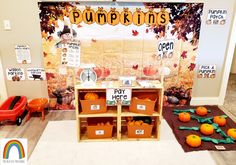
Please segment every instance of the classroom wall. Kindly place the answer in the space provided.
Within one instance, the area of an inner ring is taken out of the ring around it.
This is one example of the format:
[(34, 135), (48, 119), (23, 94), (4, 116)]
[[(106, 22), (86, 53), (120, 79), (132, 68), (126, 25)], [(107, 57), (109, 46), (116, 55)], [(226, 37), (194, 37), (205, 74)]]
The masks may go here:
[[(236, 74), (236, 44), (235, 42), (234, 56), (232, 63), (231, 72), (231, 73)], [(236, 36), (235, 35), (235, 37), (236, 37)]]
[[(0, 11), (0, 55), (2, 59), (2, 62), (4, 73), (7, 67), (20, 67), (24, 68), (33, 67), (43, 67), (42, 49), (42, 45), (40, 33), (40, 27), (39, 22), (37, 0), (26, 0), (22, 1), (16, 0), (1, 0)], [(197, 60), (197, 65), (213, 64), (217, 64), (217, 74), (215, 79), (197, 79), (195, 75), (193, 91), (193, 97), (218, 97), (220, 89), (225, 58), (226, 58), (226, 51), (231, 24), (234, 11), (234, 7), (236, 4), (235, 0), (227, 0), (227, 2), (218, 0), (217, 1), (207, 0), (203, 0), (200, 2), (204, 2), (204, 9), (202, 25)], [(48, 97), (46, 81), (28, 81), (28, 80), (17, 82), (7, 81), (5, 76), (7, 91), (8, 95), (25, 95), (29, 98), (42, 97)], [(226, 24), (222, 26), (218, 25), (205, 25), (208, 9), (227, 9), (228, 12)], [(17, 44), (26, 44), (30, 46), (32, 62), (33, 63), (24, 65), (16, 63), (16, 59), (14, 47)], [(12, 30), (6, 32), (3, 28), (3, 20), (8, 18), (11, 22)], [(195, 0), (196, 3), (200, 1)]]

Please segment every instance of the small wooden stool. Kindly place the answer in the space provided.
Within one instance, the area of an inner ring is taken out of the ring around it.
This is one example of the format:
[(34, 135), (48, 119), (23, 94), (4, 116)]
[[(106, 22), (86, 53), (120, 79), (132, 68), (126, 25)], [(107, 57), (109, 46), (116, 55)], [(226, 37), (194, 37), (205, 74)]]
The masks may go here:
[(26, 109), (28, 110), (27, 121), (30, 119), (30, 114), (33, 112), (41, 112), (42, 114), (42, 120), (43, 122), (45, 118), (44, 114), (44, 110), (45, 106), (48, 102), (48, 99), (46, 98), (38, 98), (31, 100), (28, 104)]

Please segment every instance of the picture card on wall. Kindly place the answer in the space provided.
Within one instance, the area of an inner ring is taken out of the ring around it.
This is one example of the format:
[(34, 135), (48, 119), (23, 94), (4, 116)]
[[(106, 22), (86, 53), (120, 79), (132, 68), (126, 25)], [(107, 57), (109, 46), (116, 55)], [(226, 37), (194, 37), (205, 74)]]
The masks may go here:
[(27, 45), (16, 45), (15, 47), (16, 57), (17, 59), (17, 63), (24, 64), (32, 63), (31, 62), (30, 47)]
[(216, 65), (200, 65), (198, 71), (197, 77), (200, 78), (215, 78), (216, 74)]
[(24, 69), (22, 68), (7, 68), (6, 70), (6, 74), (7, 80), (14, 81), (18, 81), (25, 80), (25, 76)]
[(224, 25), (226, 23), (227, 11), (228, 10), (222, 9), (211, 9), (208, 11), (208, 15), (207, 19), (206, 24), (211, 25)]
[(27, 68), (27, 74), (28, 80), (45, 80), (46, 78), (45, 69), (43, 68)]

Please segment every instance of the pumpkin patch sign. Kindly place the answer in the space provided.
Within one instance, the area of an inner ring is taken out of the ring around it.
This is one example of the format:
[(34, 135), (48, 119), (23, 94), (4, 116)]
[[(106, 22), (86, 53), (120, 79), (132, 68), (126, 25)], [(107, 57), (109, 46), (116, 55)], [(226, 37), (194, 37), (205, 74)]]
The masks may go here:
[[(96, 73), (97, 77), (97, 81), (118, 81), (120, 76), (127, 77), (136, 77), (136, 80), (160, 80), (160, 75), (166, 67), (170, 73), (165, 79), (165, 89), (164, 106), (183, 105), (190, 104), (194, 76), (196, 64), (195, 60), (197, 55), (203, 7), (203, 3), (169, 3), (117, 2), (118, 5), (114, 6), (109, 2), (38, 2), (42, 40), (44, 65), (47, 79), (49, 97), (53, 100), (67, 100), (63, 102), (59, 101), (49, 109), (74, 109), (73, 103), (75, 98), (68, 98), (68, 94), (74, 94), (74, 80), (80, 81), (80, 74), (83, 69), (82, 66), (89, 64), (93, 64), (93, 69)], [(78, 43), (78, 49), (69, 55), (69, 45), (74, 42)], [(63, 74), (59, 71), (64, 68)]]

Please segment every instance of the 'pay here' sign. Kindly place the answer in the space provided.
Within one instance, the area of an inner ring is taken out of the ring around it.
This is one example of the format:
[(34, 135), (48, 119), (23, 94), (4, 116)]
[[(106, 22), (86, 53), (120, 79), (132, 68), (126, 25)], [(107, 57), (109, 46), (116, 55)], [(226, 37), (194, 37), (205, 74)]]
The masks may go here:
[(106, 92), (106, 102), (108, 106), (117, 105), (117, 102), (118, 100), (121, 101), (122, 106), (123, 105), (130, 105), (131, 99), (131, 94), (132, 90), (130, 89), (120, 88), (122, 89), (107, 89)]

